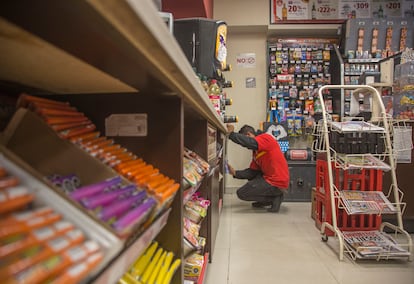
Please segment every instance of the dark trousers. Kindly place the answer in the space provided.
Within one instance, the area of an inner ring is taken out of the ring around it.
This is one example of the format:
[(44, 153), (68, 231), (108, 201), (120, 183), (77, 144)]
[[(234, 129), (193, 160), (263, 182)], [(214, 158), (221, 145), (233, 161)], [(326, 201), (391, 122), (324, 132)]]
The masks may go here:
[(239, 199), (246, 201), (251, 201), (266, 202), (273, 201), (275, 197), (282, 195), (284, 193), (278, 188), (273, 186), (266, 182), (262, 175), (260, 174), (249, 180), (246, 184), (239, 188), (236, 193)]

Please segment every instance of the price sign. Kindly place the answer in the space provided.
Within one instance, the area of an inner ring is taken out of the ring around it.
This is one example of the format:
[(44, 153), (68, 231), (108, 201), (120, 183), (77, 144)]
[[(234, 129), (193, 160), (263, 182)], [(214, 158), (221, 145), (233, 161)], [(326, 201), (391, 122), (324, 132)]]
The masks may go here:
[(401, 12), (401, 1), (389, 1), (385, 3), (385, 12), (383, 13), (389, 17), (401, 17), (402, 13)]
[(341, 18), (345, 19), (350, 18), (370, 18), (371, 10), (371, 1), (369, 0), (340, 0), (339, 3), (339, 10), (338, 17)]
[(338, 2), (334, 1), (321, 0), (316, 2), (316, 19), (337, 19), (338, 17)]
[(300, 0), (290, 0), (285, 2), (287, 2), (286, 9), (287, 7), (287, 19), (290, 20), (299, 20), (308, 19), (309, 15), (308, 14), (308, 7), (307, 3), (304, 3)]
[(376, 1), (372, 1), (372, 17), (374, 18), (378, 18), (401, 17), (402, 15), (403, 7), (402, 7), (405, 2), (400, 0), (378, 0)]

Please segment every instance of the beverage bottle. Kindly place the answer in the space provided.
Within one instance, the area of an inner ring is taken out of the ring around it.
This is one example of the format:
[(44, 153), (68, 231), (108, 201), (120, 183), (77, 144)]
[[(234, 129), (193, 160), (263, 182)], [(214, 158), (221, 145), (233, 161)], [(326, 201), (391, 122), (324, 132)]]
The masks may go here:
[(201, 86), (202, 84), (203, 89), (207, 92), (208, 92), (209, 86), (207, 80), (208, 79), (204, 76), (200, 76)]
[(208, 90), (208, 95), (210, 100), (213, 105), (214, 108), (220, 116), (221, 108), (221, 90), (218, 84), (217, 85), (217, 80), (213, 79), (210, 82), (210, 84)]
[(382, 5), (380, 5), (378, 11), (378, 16), (379, 18), (383, 18), (383, 10)]
[(287, 20), (287, 8), (285, 3), (283, 3), (282, 12), (282, 20)]
[(311, 17), (312, 19), (316, 19), (316, 10), (315, 3), (312, 4)]
[(221, 92), (219, 85), (217, 84), (217, 80), (213, 79), (210, 82), (210, 84), (208, 88), (208, 94), (211, 95), (215, 95), (219, 96)]

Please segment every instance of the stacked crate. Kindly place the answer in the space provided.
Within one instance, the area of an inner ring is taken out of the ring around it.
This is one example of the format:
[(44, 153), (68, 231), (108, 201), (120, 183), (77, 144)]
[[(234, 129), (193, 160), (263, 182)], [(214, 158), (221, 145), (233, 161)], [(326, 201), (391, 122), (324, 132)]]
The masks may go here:
[[(338, 190), (382, 191), (383, 171), (378, 169), (349, 169), (345, 170), (339, 167), (332, 161), (333, 183)], [(318, 155), (316, 163), (316, 168), (315, 223), (316, 227), (320, 229), (323, 222), (332, 223), (332, 216), (331, 197), (328, 172), (328, 161), (322, 156)], [(335, 198), (335, 202), (337, 225), (338, 229), (342, 231), (378, 230), (382, 221), (381, 215), (365, 214), (355, 214), (349, 215), (339, 204), (339, 198)], [(335, 235), (331, 230), (326, 229), (324, 233), (328, 236)]]

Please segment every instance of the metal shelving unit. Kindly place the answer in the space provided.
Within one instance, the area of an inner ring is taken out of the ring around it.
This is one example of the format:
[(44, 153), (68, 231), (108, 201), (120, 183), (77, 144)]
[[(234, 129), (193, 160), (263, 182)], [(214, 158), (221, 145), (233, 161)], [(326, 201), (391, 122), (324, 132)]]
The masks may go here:
[[(376, 201), (375, 206), (358, 214), (397, 214), (397, 226), (387, 222), (381, 223), (378, 231), (370, 231), (381, 241), (383, 237), (394, 244), (398, 242), (385, 233), (385, 229), (393, 231), (396, 237), (401, 236), (407, 240), (403, 241), (399, 238), (400, 246), (404, 252), (398, 255), (389, 251), (383, 250), (368, 258), (382, 259), (399, 258), (407, 258), (412, 262), (412, 240), (410, 236), (403, 228), (402, 215), (405, 205), (402, 201), (403, 194), (399, 189), (395, 171), (396, 165), (392, 141), (392, 121), (386, 114), (379, 92), (374, 87), (366, 85), (327, 85), (320, 88), (318, 93), (323, 112), (323, 118), (316, 127), (315, 134), (317, 138), (313, 146), (313, 150), (326, 155), (327, 167), (327, 176), (328, 182), (324, 184), (330, 188), (324, 190), (330, 206), (331, 221), (323, 221), (320, 228), (323, 241), (329, 241), (325, 230), (329, 229), (339, 239), (339, 259), (342, 260), (345, 252), (353, 259), (362, 258), (361, 254), (350, 245), (349, 238), (351, 231), (342, 231), (338, 224), (338, 208), (343, 209), (350, 206), (349, 200), (345, 198), (343, 192), (334, 184), (334, 168), (340, 168), (344, 170), (355, 169), (379, 169), (384, 171), (389, 170), (391, 175), (392, 183), (388, 194), (381, 197), (383, 201), (379, 205)], [(377, 105), (374, 119), (369, 122), (352, 120), (341, 122), (334, 122), (326, 111), (322, 95), (325, 89), (353, 90), (367, 95), (372, 94), (372, 103)], [(383, 140), (384, 146), (382, 150), (372, 154), (346, 154), (340, 153), (330, 143), (332, 131), (354, 133), (377, 133)], [(374, 204), (372, 200), (362, 204), (366, 208)], [(386, 213), (385, 207), (392, 208)], [(389, 202), (388, 198), (393, 199), (395, 202)], [(358, 193), (357, 189), (352, 192)], [(358, 160), (357, 164), (354, 159)]]

